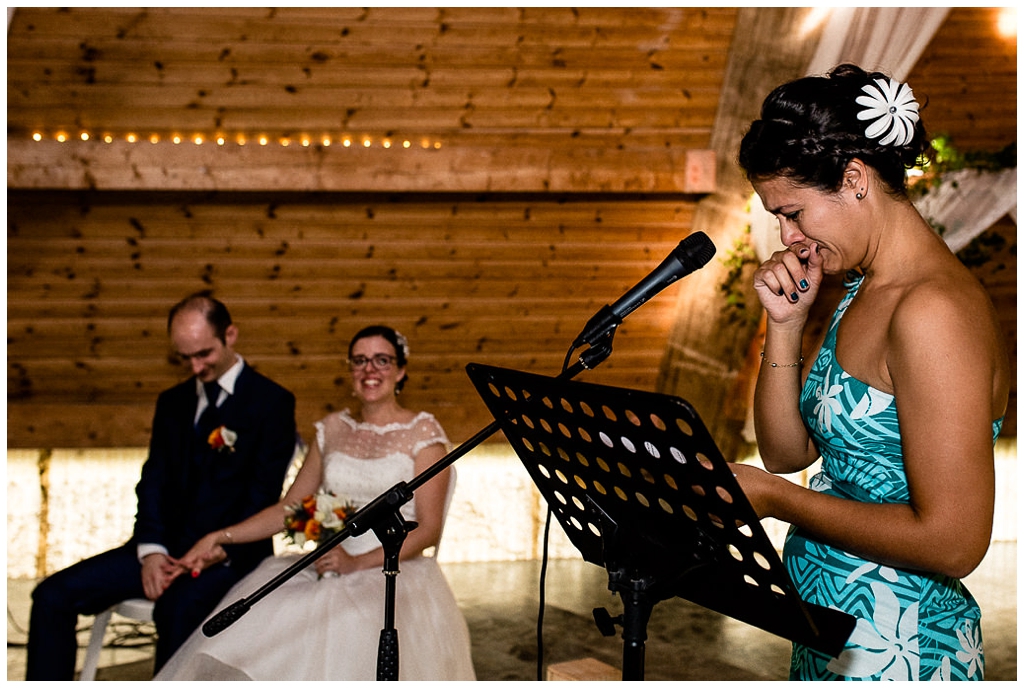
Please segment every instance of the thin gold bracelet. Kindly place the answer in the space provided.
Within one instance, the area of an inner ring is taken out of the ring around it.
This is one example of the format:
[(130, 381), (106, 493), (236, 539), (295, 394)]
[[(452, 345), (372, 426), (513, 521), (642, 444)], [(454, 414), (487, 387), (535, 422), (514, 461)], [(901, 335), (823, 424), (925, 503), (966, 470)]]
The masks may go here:
[(233, 536), (230, 531), (229, 531), (225, 529), (223, 532), (224, 535), (227, 540), (226, 544), (232, 544), (233, 542)]
[[(804, 357), (801, 356), (798, 362), (794, 363), (786, 364), (781, 364), (774, 362), (766, 361), (771, 367), (776, 368), (793, 368), (801, 366), (804, 361)], [(761, 358), (764, 359), (764, 351), (762, 350), (760, 354)]]

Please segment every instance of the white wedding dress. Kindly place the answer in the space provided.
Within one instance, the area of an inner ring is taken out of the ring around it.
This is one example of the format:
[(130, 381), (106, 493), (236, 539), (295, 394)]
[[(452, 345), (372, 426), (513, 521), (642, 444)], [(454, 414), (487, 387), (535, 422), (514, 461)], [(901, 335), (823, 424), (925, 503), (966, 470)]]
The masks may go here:
[[(379, 567), (319, 580), (311, 564), (253, 605), (239, 620), (210, 639), (199, 628), (156, 675), (155, 680), (375, 680), (379, 637), (384, 624), (385, 578)], [(395, 626), (398, 632), (399, 680), (475, 680), (468, 628), (442, 571), (432, 556), (402, 560), (396, 586)], [(360, 507), (398, 483), (414, 478), (413, 456), (428, 445), (448, 443), (443, 430), (432, 415), (421, 411), (410, 423), (382, 427), (358, 423), (345, 410), (315, 423), (323, 463), (323, 487)], [(251, 594), (295, 562), (300, 555), (269, 557), (228, 592), (213, 614)], [(371, 531), (340, 543), (349, 553), (360, 554), (381, 545)], [(415, 498), (400, 509), (407, 520), (415, 520)]]

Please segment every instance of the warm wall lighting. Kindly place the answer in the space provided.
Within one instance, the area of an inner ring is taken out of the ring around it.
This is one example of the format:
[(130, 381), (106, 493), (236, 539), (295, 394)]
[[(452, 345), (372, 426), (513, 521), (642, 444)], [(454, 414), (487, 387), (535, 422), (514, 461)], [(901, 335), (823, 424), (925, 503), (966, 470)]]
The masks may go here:
[(997, 21), (997, 28), (1000, 35), (1005, 38), (1017, 37), (1017, 12), (1016, 7), (1005, 7), (1000, 10)]
[(58, 132), (55, 137), (55, 139), (59, 142), (65, 142), (67, 139), (67, 135), (63, 132)]
[(171, 139), (172, 143), (177, 144), (175, 145), (180, 144), (182, 140), (181, 136), (177, 135), (173, 135)]
[(89, 133), (87, 132), (81, 132), (80, 135), (80, 139), (83, 141), (88, 141), (90, 137)]
[(149, 140), (151, 144), (158, 144), (160, 141), (160, 136), (154, 133), (149, 136)]
[(831, 7), (816, 7), (811, 10), (802, 23), (799, 30), (800, 37), (807, 37), (825, 23), (828, 19), (832, 11)]
[(34, 132), (32, 135), (33, 140), (36, 141), (41, 141), (42, 139), (42, 134), (38, 132)]
[(195, 145), (200, 145), (204, 142), (204, 138), (200, 135), (195, 135), (192, 140)]

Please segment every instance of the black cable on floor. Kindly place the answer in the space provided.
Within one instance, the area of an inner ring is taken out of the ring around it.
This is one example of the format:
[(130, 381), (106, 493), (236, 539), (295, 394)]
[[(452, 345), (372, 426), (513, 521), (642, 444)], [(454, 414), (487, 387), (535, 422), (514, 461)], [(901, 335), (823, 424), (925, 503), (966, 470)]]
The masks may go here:
[(552, 512), (549, 506), (547, 511), (542, 546), (542, 560), (540, 576), (539, 605), (537, 629), (537, 681), (544, 681), (543, 672), (543, 623), (545, 604), (545, 590), (546, 574), (548, 559), (548, 549), (549, 535)]

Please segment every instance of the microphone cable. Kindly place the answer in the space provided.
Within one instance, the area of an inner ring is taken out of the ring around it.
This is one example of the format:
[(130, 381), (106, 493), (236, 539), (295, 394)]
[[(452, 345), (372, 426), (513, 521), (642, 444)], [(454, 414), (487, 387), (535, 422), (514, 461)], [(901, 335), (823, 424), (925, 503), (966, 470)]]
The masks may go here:
[(544, 655), (543, 636), (543, 623), (545, 607), (545, 588), (548, 559), (548, 551), (549, 535), (552, 513), (550, 505), (547, 510), (542, 546), (542, 561), (540, 574), (539, 597), (539, 606), (537, 628), (537, 681), (543, 681), (543, 659)]

